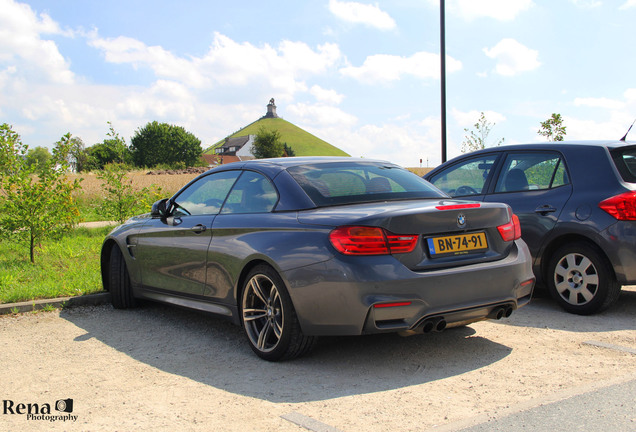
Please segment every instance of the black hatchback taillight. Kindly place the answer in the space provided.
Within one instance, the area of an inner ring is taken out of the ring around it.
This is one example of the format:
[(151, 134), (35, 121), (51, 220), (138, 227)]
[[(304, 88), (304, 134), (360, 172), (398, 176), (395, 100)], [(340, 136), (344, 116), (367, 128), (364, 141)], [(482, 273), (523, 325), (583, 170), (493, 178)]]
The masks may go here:
[(636, 191), (630, 191), (609, 198), (599, 203), (599, 207), (618, 220), (636, 220)]

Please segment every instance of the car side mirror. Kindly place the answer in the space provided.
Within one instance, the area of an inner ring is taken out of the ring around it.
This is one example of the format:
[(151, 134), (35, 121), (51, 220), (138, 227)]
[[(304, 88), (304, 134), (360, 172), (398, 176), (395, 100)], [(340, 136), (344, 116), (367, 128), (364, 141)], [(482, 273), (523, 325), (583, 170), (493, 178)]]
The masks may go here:
[(165, 218), (169, 216), (169, 199), (163, 199), (156, 202), (152, 205), (151, 212), (151, 217), (156, 217)]

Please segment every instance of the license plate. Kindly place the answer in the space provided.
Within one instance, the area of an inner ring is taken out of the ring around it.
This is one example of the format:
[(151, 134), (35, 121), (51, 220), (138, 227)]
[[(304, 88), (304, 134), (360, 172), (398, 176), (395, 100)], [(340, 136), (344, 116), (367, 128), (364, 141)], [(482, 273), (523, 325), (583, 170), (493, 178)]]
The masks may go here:
[(476, 233), (463, 234), (448, 236), (428, 238), (427, 240), (431, 257), (446, 255), (459, 255), (482, 251), (488, 249), (488, 246), (485, 233), (483, 232), (478, 232)]

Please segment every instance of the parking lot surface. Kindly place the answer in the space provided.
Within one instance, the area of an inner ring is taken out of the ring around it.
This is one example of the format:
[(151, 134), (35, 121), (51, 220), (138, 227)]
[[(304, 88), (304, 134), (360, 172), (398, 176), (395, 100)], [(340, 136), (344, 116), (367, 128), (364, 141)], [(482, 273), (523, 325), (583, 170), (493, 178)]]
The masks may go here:
[[(466, 327), (418, 336), (381, 335), (322, 339), (310, 355), (290, 362), (269, 363), (257, 358), (251, 351), (241, 329), (216, 317), (150, 303), (133, 310), (116, 310), (109, 306), (86, 307), (0, 317), (0, 331), (2, 408), (0, 422), (1, 430), (104, 430), (327, 431), (427, 431), (496, 430), (501, 421), (524, 422), (538, 407), (556, 407), (556, 415), (571, 416), (567, 402), (599, 390), (632, 389), (636, 374), (636, 287), (625, 289), (618, 305), (603, 313), (585, 317), (565, 313), (552, 301), (540, 297), (505, 320), (479, 322)], [(633, 405), (614, 410), (600, 403), (585, 411), (592, 417), (619, 417), (622, 425), (636, 424)]]

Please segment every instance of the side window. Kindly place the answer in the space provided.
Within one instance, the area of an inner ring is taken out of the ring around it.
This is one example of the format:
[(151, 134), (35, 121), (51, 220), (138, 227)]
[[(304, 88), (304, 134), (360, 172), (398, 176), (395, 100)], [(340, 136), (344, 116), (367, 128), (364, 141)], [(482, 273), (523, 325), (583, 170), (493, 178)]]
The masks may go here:
[(175, 200), (176, 205), (175, 215), (194, 215), (217, 214), (221, 208), (226, 197), (236, 180), (240, 176), (240, 171), (226, 171), (208, 175), (198, 180), (178, 195)]
[(564, 164), (559, 154), (554, 152), (534, 152), (530, 153), (512, 153), (507, 156), (495, 188), (495, 192), (512, 192), (530, 190), (544, 190), (564, 185), (569, 183), (569, 181)]
[(275, 188), (267, 178), (257, 172), (245, 171), (238, 180), (232, 189), (220, 214), (262, 213), (272, 211), (278, 200), (278, 195)]
[(485, 193), (484, 189), (485, 183), (492, 168), (497, 158), (497, 154), (493, 154), (470, 159), (454, 165), (432, 177), (430, 182), (437, 187), (451, 196), (465, 196)]
[(563, 159), (560, 159), (556, 168), (554, 176), (552, 181), (551, 188), (553, 188), (564, 185), (570, 183)]

